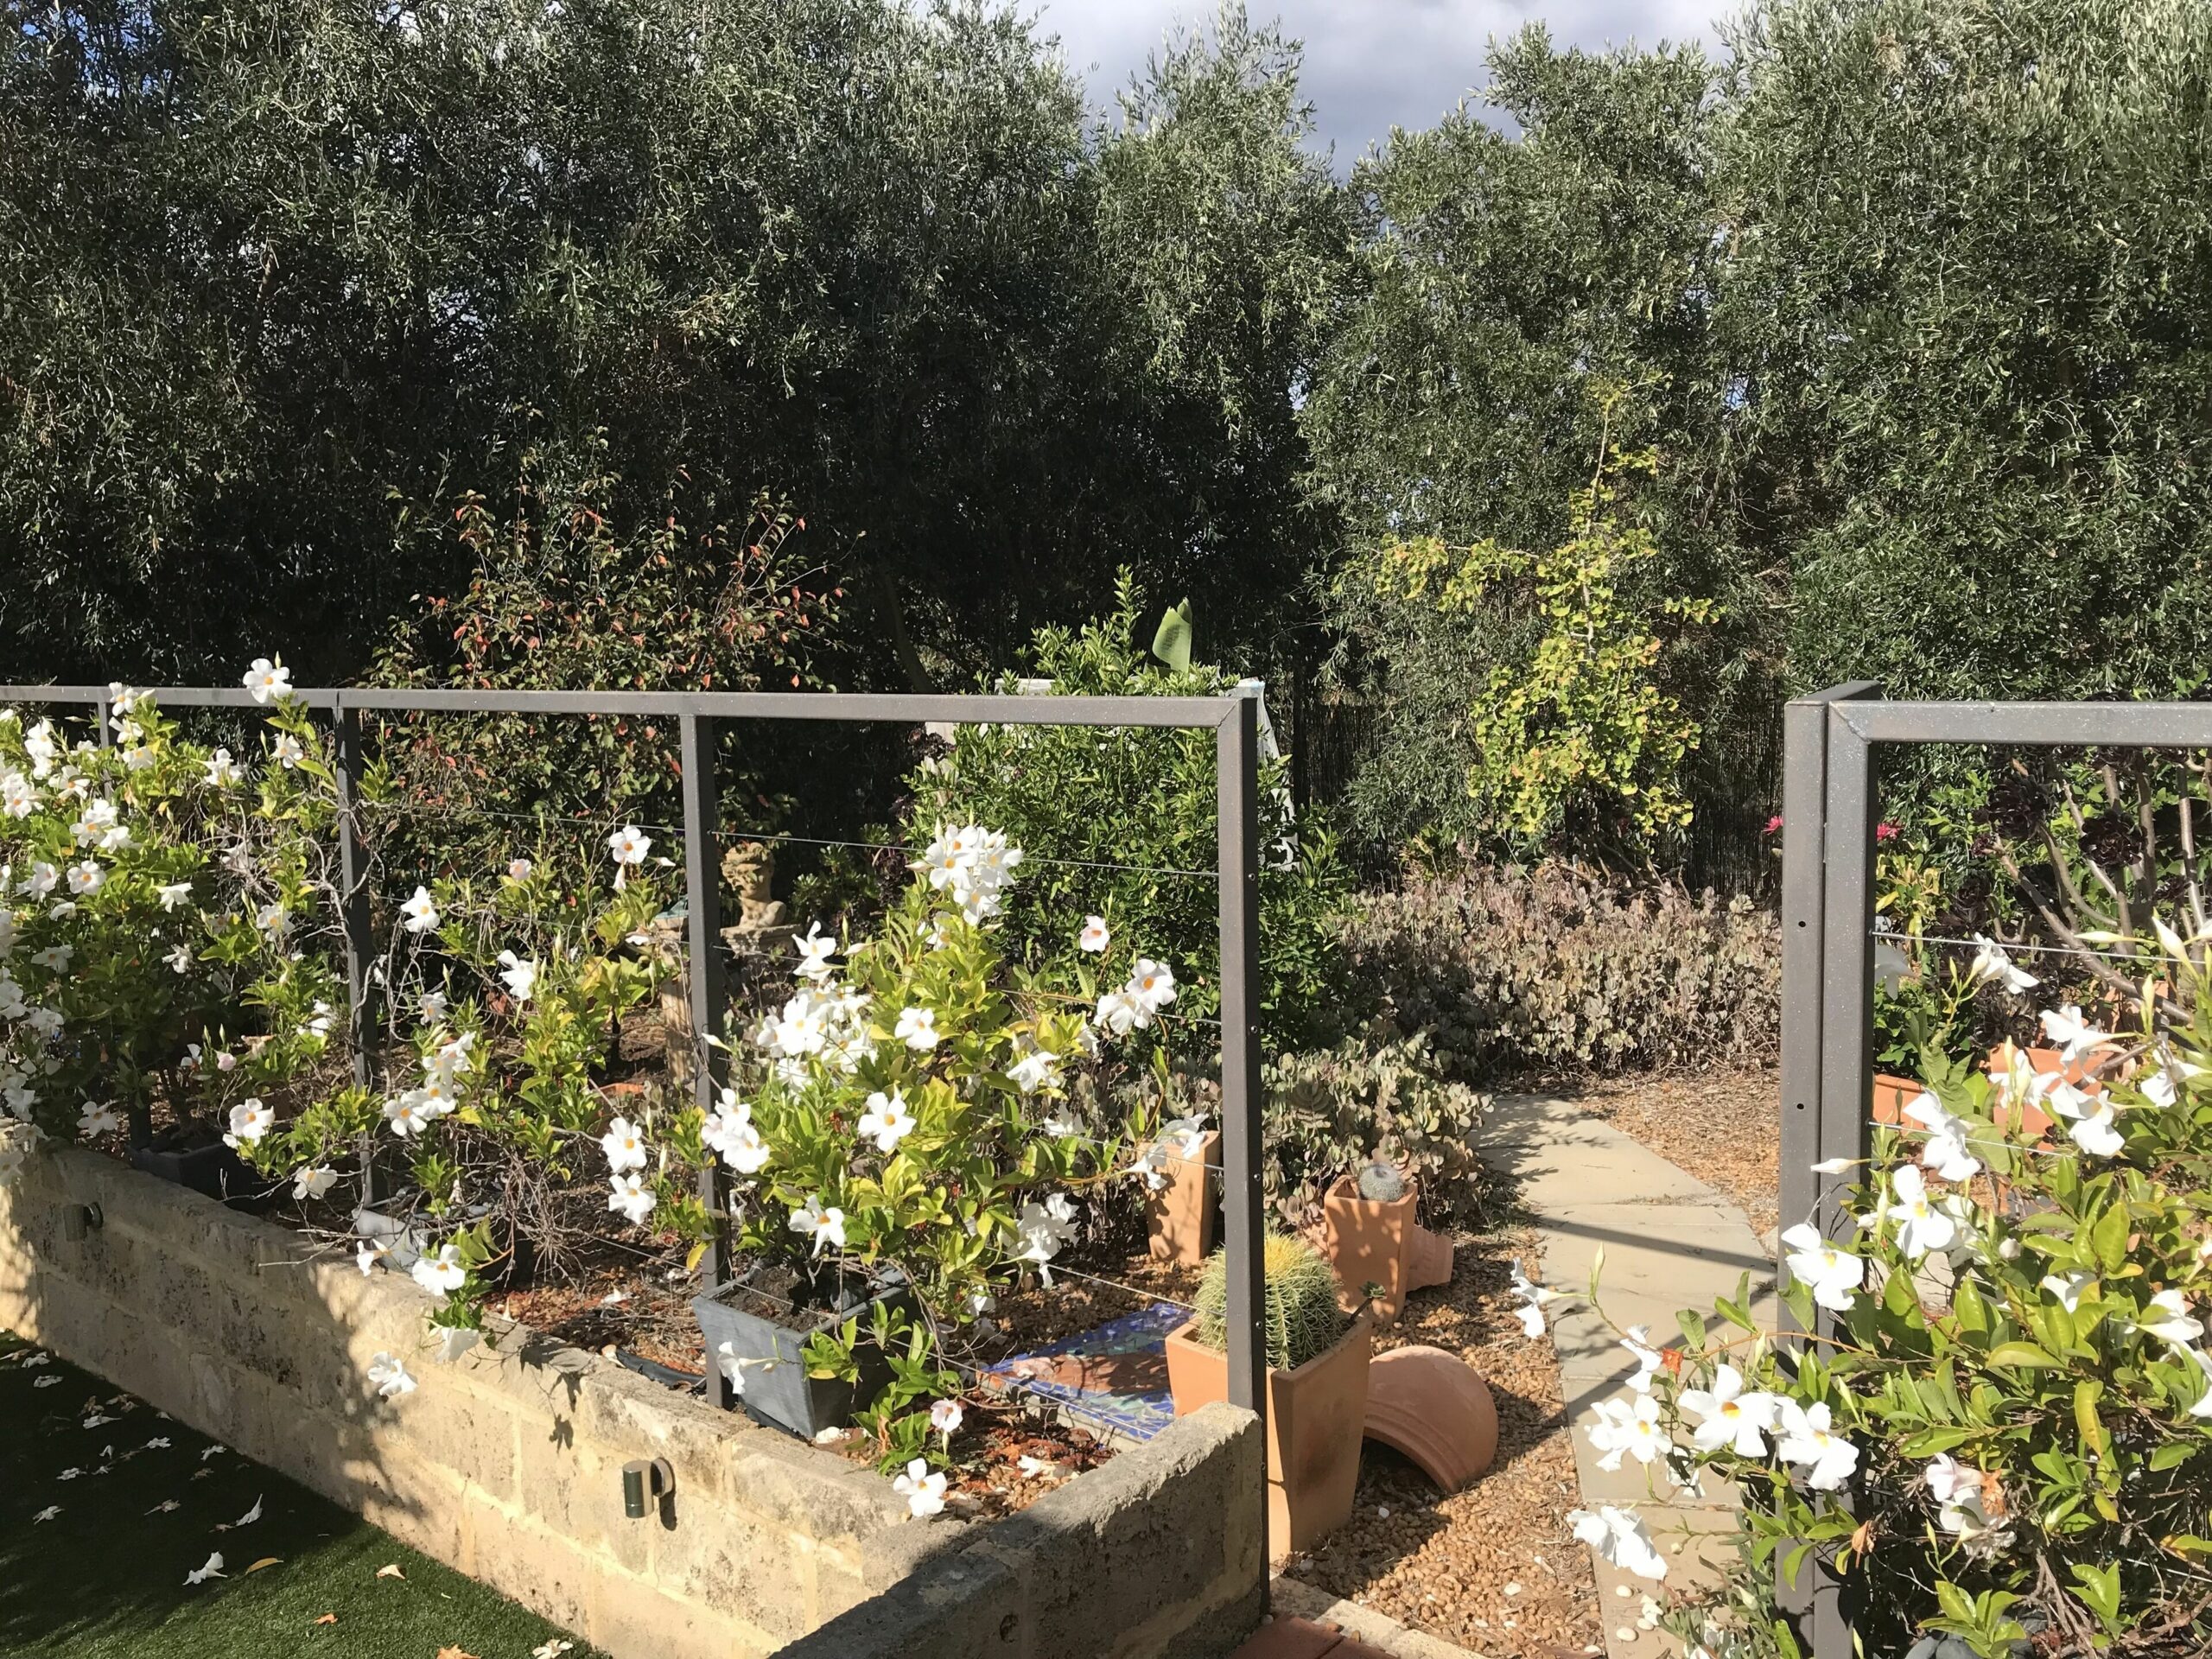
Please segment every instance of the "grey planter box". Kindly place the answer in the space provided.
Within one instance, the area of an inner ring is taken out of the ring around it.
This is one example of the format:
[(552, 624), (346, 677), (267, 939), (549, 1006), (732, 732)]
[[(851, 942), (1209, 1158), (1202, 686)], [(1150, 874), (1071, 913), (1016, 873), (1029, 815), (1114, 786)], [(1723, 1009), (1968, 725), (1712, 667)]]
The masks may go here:
[(774, 1363), (744, 1365), (734, 1405), (756, 1420), (811, 1440), (823, 1429), (846, 1427), (891, 1378), (887, 1360), (874, 1344), (864, 1343), (856, 1348), (860, 1382), (808, 1377), (801, 1353), (815, 1332), (838, 1328), (849, 1319), (858, 1319), (864, 1334), (878, 1302), (914, 1313), (912, 1292), (903, 1285), (880, 1286), (874, 1300), (856, 1300), (822, 1316), (801, 1330), (732, 1306), (728, 1299), (744, 1294), (747, 1281), (742, 1276), (715, 1294), (694, 1298), (692, 1306), (702, 1331), (710, 1376), (721, 1370), (723, 1342), (739, 1359)]

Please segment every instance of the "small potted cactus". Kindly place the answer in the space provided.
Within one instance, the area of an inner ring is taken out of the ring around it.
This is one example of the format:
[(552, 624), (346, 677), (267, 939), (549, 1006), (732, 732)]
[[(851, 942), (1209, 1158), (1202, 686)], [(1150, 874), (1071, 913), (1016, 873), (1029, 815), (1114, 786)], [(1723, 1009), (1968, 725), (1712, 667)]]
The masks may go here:
[(1415, 1218), (1418, 1195), (1414, 1186), (1392, 1162), (1378, 1158), (1332, 1185), (1323, 1202), (1325, 1249), (1337, 1274), (1340, 1306), (1348, 1311), (1371, 1299), (1376, 1319), (1385, 1324), (1397, 1319), (1409, 1291), (1449, 1281), (1453, 1267), (1451, 1240), (1419, 1225)]
[[(1372, 1352), (1372, 1317), (1366, 1308), (1348, 1315), (1338, 1306), (1335, 1273), (1325, 1258), (1301, 1238), (1270, 1234), (1264, 1249), (1268, 1358), (1268, 1541), (1273, 1557), (1304, 1550), (1350, 1518), (1354, 1500), (1366, 1414), (1368, 1375)], [(1228, 1280), (1225, 1254), (1217, 1251), (1207, 1262), (1191, 1319), (1166, 1337), (1166, 1357), (1175, 1412), (1181, 1416), (1227, 1396), (1226, 1321)]]

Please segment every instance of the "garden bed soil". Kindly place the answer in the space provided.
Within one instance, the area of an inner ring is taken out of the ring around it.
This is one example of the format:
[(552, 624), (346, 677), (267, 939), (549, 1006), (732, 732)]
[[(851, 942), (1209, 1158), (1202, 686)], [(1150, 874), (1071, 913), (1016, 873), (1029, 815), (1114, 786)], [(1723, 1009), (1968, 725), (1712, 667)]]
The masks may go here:
[(1778, 1216), (1779, 1081), (1775, 1069), (1764, 1067), (1583, 1079), (1552, 1090), (1615, 1126), (1665, 1159), (1714, 1186), (1746, 1211), (1754, 1233), (1764, 1236), (1775, 1231)]
[(1514, 1257), (1541, 1279), (1541, 1246), (1534, 1231), (1516, 1228), (1459, 1237), (1452, 1282), (1412, 1294), (1397, 1324), (1376, 1333), (1377, 1352), (1411, 1344), (1427, 1344), (1458, 1354), (1484, 1376), (1497, 1406), (1500, 1436), (1493, 1467), (1460, 1493), (1441, 1496), (1413, 1463), (1375, 1441), (1365, 1446), (1352, 1520), (1313, 1550), (1287, 1563), (1286, 1575), (1495, 1659), (1539, 1659), (1602, 1651), (1604, 1615), (1586, 1548), (1572, 1538), (1565, 1516), (1581, 1503), (1556, 1358), (1548, 1338), (1528, 1339), (1522, 1332), (1509, 1281)]

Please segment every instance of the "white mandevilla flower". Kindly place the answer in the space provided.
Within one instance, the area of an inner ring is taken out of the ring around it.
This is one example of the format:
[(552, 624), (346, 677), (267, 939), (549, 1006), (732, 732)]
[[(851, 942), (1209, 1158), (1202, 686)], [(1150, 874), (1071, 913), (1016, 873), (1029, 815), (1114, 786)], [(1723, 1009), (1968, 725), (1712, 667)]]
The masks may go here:
[(11, 770), (0, 776), (0, 810), (18, 819), (29, 817), (39, 804), (39, 792), (35, 784), (20, 771)]
[(610, 1177), (611, 1191), (607, 1204), (608, 1211), (621, 1213), (632, 1225), (642, 1225), (657, 1205), (657, 1195), (640, 1172), (633, 1171)]
[(1511, 1262), (1511, 1289), (1522, 1305), (1515, 1310), (1526, 1336), (1532, 1339), (1541, 1336), (1547, 1329), (1542, 1307), (1559, 1298), (1559, 1293), (1535, 1283), (1526, 1276), (1520, 1259), (1516, 1257)]
[(631, 823), (615, 831), (609, 837), (607, 844), (610, 855), (617, 867), (616, 885), (618, 888), (624, 887), (629, 871), (643, 864), (652, 843), (639, 826)]
[(887, 1095), (879, 1090), (868, 1096), (865, 1109), (856, 1123), (856, 1133), (874, 1140), (879, 1151), (886, 1154), (894, 1152), (900, 1141), (915, 1129), (917, 1121), (908, 1111), (899, 1090), (895, 1088)]
[(535, 961), (520, 957), (515, 951), (509, 950), (501, 952), (498, 959), (503, 969), (500, 977), (518, 1004), (527, 1002), (533, 994), (538, 968)]
[(2176, 1346), (2187, 1346), (2203, 1334), (2203, 1326), (2198, 1319), (2190, 1314), (2183, 1292), (2171, 1287), (2152, 1295), (2144, 1311), (2144, 1317), (2133, 1322), (2138, 1330)]
[(1087, 915), (1078, 936), (1078, 949), (1084, 951), (1095, 954), (1103, 953), (1108, 948), (1110, 941), (1109, 931), (1103, 917), (1096, 914)]
[(2040, 1288), (2048, 1291), (2070, 1313), (2076, 1312), (2083, 1293), (2096, 1281), (2096, 1275), (2092, 1272), (2076, 1269), (2060, 1274), (2047, 1274), (2039, 1281)]
[(365, 1277), (371, 1274), (378, 1264), (390, 1255), (389, 1243), (381, 1239), (362, 1238), (357, 1243), (356, 1264)]
[(2058, 1011), (2044, 1011), (2039, 1016), (2039, 1023), (2047, 1038), (2059, 1048), (2063, 1058), (2069, 1062), (2112, 1043), (2113, 1038), (2087, 1022), (2078, 1005), (2063, 1005)]
[(2116, 1157), (2125, 1149), (2125, 1140), (2116, 1125), (2115, 1109), (2110, 1097), (2101, 1092), (2093, 1094), (2060, 1080), (2048, 1089), (2045, 1100), (2051, 1115), (2065, 1122), (2067, 1136), (2085, 1153), (2100, 1157)]
[(961, 1404), (957, 1400), (943, 1399), (934, 1402), (930, 1409), (929, 1417), (931, 1429), (941, 1435), (948, 1446), (952, 1436), (959, 1427), (964, 1414)]
[(1961, 1463), (1948, 1454), (1938, 1454), (1926, 1466), (1923, 1478), (1938, 1505), (1939, 1521), (1943, 1529), (1955, 1536), (1970, 1556), (1985, 1559), (1998, 1554), (2011, 1542), (2010, 1527), (1999, 1498), (1995, 1514), (1991, 1511), (1997, 1483), (1986, 1471)]
[(1052, 1282), (1049, 1264), (1073, 1234), (1076, 1214), (1071, 1202), (1065, 1194), (1054, 1193), (1045, 1203), (1026, 1202), (1019, 1214), (1016, 1225), (1017, 1242), (1020, 1247), (1016, 1258), (1039, 1268), (1043, 1282), (1049, 1287)]
[(1661, 1420), (1661, 1403), (1649, 1393), (1637, 1393), (1630, 1399), (1617, 1398), (1598, 1401), (1592, 1408), (1598, 1421), (1586, 1430), (1592, 1444), (1600, 1453), (1597, 1467), (1608, 1471), (1618, 1471), (1624, 1455), (1631, 1455), (1648, 1468), (1656, 1465), (1664, 1473), (1664, 1459), (1671, 1440)]
[(1815, 1304), (1835, 1312), (1847, 1311), (1853, 1306), (1856, 1293), (1864, 1281), (1866, 1265), (1864, 1259), (1837, 1246), (1808, 1224), (1798, 1224), (1780, 1235), (1782, 1243), (1789, 1249), (1785, 1262), (1792, 1280), (1810, 1287)]
[(205, 782), (212, 787), (225, 788), (237, 785), (243, 779), (243, 772), (226, 747), (218, 747), (205, 763)]
[(281, 659), (256, 658), (243, 677), (243, 683), (257, 703), (266, 704), (273, 699), (289, 695), (292, 690), (289, 669), (282, 665)]
[(388, 1352), (379, 1351), (373, 1357), (366, 1370), (366, 1378), (378, 1396), (388, 1400), (395, 1399), (415, 1391), (417, 1384), (399, 1359)]
[(916, 1052), (928, 1052), (937, 1047), (942, 1039), (936, 1027), (935, 1011), (920, 1006), (904, 1008), (897, 1017), (893, 1031), (893, 1038)]
[(53, 893), (61, 880), (60, 869), (52, 863), (43, 861), (34, 861), (29, 873), (19, 884), (19, 892), (35, 899), (42, 899)]
[(617, 1174), (645, 1169), (648, 1160), (647, 1147), (639, 1128), (631, 1124), (626, 1117), (617, 1116), (610, 1123), (607, 1130), (600, 1141), (613, 1172)]
[(1777, 1395), (1762, 1391), (1746, 1390), (1741, 1372), (1724, 1362), (1717, 1366), (1709, 1389), (1685, 1390), (1679, 1400), (1682, 1408), (1701, 1420), (1691, 1436), (1694, 1447), (1710, 1453), (1728, 1446), (1741, 1457), (1758, 1459), (1768, 1455), (1764, 1432), (1774, 1429), (1782, 1403)]
[(1784, 1462), (1807, 1470), (1807, 1485), (1815, 1491), (1838, 1491), (1855, 1471), (1859, 1455), (1857, 1446), (1833, 1429), (1829, 1406), (1824, 1402), (1805, 1407), (1786, 1399), (1781, 1404), (1778, 1453)]
[(225, 1143), (235, 1148), (242, 1145), (256, 1143), (264, 1138), (274, 1126), (274, 1111), (257, 1097), (250, 1097), (232, 1107), (228, 1118), (229, 1131), (224, 1137)]
[(283, 766), (288, 769), (295, 768), (305, 757), (304, 748), (296, 738), (289, 734), (279, 734), (272, 753)]
[(78, 1126), (80, 1135), (92, 1138), (120, 1132), (124, 1126), (124, 1119), (111, 1104), (87, 1101), (83, 1103)]
[(916, 1518), (925, 1518), (939, 1513), (944, 1510), (947, 1478), (942, 1471), (930, 1471), (925, 1459), (917, 1457), (910, 1462), (905, 1472), (894, 1478), (893, 1491), (906, 1498), (911, 1515)]
[(1172, 970), (1166, 964), (1140, 957), (1134, 965), (1126, 989), (1149, 1014), (1156, 1014), (1176, 1000), (1176, 985)]
[(1929, 1195), (1919, 1168), (1908, 1164), (1896, 1170), (1890, 1179), (1896, 1200), (1885, 1213), (1897, 1226), (1897, 1246), (1910, 1257), (1916, 1261), (1932, 1251), (1947, 1251), (1957, 1236), (1957, 1221)]
[(837, 948), (836, 938), (822, 936), (819, 921), (810, 924), (806, 936), (794, 938), (793, 944), (801, 959), (797, 969), (798, 976), (817, 982), (829, 979), (835, 971), (830, 961)]
[(405, 931), (418, 935), (429, 931), (438, 925), (440, 914), (434, 899), (423, 886), (418, 885), (412, 894), (399, 908)]
[(531, 859), (518, 857), (510, 861), (506, 867), (505, 876), (508, 881), (514, 884), (520, 884), (528, 880), (533, 873), (533, 865)]
[(98, 892), (105, 879), (105, 872), (97, 862), (88, 859), (68, 867), (66, 876), (71, 894), (81, 896)]
[(1567, 1516), (1573, 1535), (1597, 1553), (1605, 1562), (1636, 1576), (1660, 1581), (1667, 1576), (1667, 1564), (1639, 1517), (1632, 1510), (1611, 1505), (1601, 1505), (1594, 1510), (1571, 1510)]
[(791, 1212), (790, 1229), (812, 1240), (812, 1256), (818, 1257), (825, 1249), (833, 1247), (842, 1249), (845, 1246), (844, 1214), (842, 1209), (833, 1206), (825, 1207), (818, 1195), (810, 1197), (803, 1206), (794, 1208)]
[(1133, 994), (1124, 988), (1113, 989), (1100, 995), (1094, 1016), (1095, 1022), (1116, 1036), (1126, 1036), (1134, 1029), (1149, 1026), (1151, 1020), (1149, 1013)]
[(192, 883), (188, 880), (161, 885), (156, 888), (157, 897), (164, 912), (174, 912), (179, 905), (191, 899)]
[(429, 1103), (425, 1090), (411, 1089), (386, 1098), (383, 1107), (384, 1116), (394, 1133), (404, 1139), (424, 1130), (436, 1115), (425, 1109)]
[(130, 745), (124, 749), (123, 755), (126, 769), (134, 773), (144, 771), (154, 766), (158, 760), (158, 751), (151, 742), (141, 742)]
[(753, 1175), (769, 1161), (770, 1151), (751, 1120), (751, 1105), (737, 1098), (734, 1090), (726, 1087), (720, 1090), (717, 1109), (706, 1116), (702, 1129), (702, 1143), (741, 1174)]
[(289, 915), (286, 906), (280, 902), (272, 902), (258, 907), (255, 918), (255, 925), (257, 929), (272, 938), (281, 936), (286, 931), (289, 923)]
[(339, 1180), (337, 1171), (327, 1166), (302, 1166), (294, 1174), (293, 1196), (296, 1201), (302, 1203), (322, 1198)]
[(458, 1246), (449, 1243), (440, 1246), (435, 1255), (425, 1254), (418, 1257), (411, 1270), (411, 1277), (419, 1286), (442, 1300), (451, 1292), (461, 1288), (466, 1280), (467, 1269), (460, 1262)]
[(1007, 1076), (1024, 1095), (1059, 1087), (1062, 1080), (1058, 1057), (1041, 1048), (1031, 1046), (1007, 1067)]
[(2015, 965), (2004, 948), (1984, 935), (1974, 934), (1972, 941), (1979, 949), (1968, 969), (1969, 976), (1979, 981), (2002, 984), (2008, 992), (2018, 994), (2035, 988), (2039, 982), (2037, 978)]
[(1948, 1112), (1931, 1092), (1923, 1091), (1903, 1107), (1901, 1115), (1926, 1127), (1929, 1133), (1922, 1147), (1921, 1163), (1946, 1181), (1964, 1182), (1978, 1173), (1983, 1166), (1967, 1147), (1967, 1122)]

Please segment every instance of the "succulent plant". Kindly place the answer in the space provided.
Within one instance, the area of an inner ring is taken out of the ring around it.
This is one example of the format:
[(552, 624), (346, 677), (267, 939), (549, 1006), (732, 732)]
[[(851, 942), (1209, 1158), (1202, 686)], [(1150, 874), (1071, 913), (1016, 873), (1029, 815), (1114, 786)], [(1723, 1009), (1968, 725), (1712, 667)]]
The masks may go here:
[[(1268, 1234), (1263, 1252), (1266, 1293), (1264, 1315), (1269, 1367), (1291, 1370), (1326, 1351), (1339, 1340), (1351, 1320), (1338, 1307), (1335, 1272), (1325, 1258), (1300, 1237), (1286, 1234)], [(1208, 1262), (1195, 1298), (1197, 1341), (1217, 1350), (1225, 1349), (1228, 1267), (1225, 1251), (1217, 1251)]]
[(1361, 1198), (1370, 1202), (1394, 1203), (1403, 1198), (1406, 1189), (1404, 1178), (1397, 1167), (1387, 1160), (1378, 1158), (1362, 1167), (1357, 1175), (1357, 1189)]

